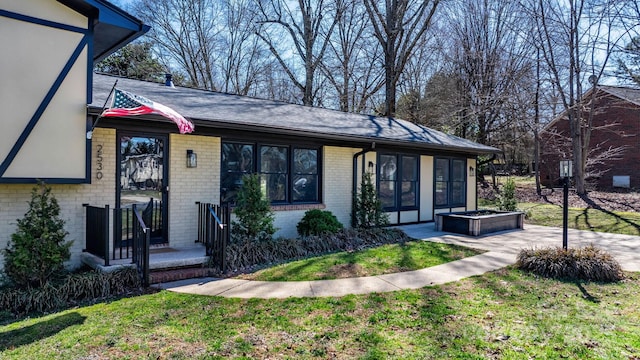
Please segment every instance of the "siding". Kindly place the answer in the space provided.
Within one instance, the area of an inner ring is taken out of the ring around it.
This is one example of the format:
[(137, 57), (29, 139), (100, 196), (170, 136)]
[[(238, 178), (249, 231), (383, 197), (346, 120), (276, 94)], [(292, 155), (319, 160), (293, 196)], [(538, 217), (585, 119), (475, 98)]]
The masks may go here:
[[(112, 209), (115, 205), (115, 178), (116, 166), (115, 159), (116, 149), (115, 130), (98, 128), (94, 132), (92, 144), (92, 164), (91, 184), (73, 185), (50, 185), (53, 195), (57, 200), (61, 208), (61, 218), (66, 221), (65, 228), (69, 233), (67, 240), (73, 241), (70, 261), (67, 265), (72, 268), (80, 265), (80, 254), (85, 247), (85, 211), (82, 205), (86, 203), (95, 206), (109, 205)], [(28, 209), (28, 203), (31, 197), (31, 191), (34, 185), (12, 184), (0, 184), (0, 249), (6, 248), (11, 235), (16, 231), (16, 219), (22, 218)], [(97, 171), (98, 153), (100, 147), (102, 151), (102, 171)], [(0, 269), (5, 264), (0, 254)]]

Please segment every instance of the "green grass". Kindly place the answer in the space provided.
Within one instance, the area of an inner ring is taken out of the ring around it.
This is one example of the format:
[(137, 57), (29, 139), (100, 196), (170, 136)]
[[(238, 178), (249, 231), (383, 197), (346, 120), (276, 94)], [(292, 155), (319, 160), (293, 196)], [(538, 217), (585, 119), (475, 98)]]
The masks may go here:
[(360, 276), (370, 276), (421, 269), (479, 254), (481, 251), (464, 247), (423, 241), (412, 241), (401, 244), (391, 244), (355, 252), (341, 252), (292, 262), (272, 267), (250, 274), (240, 276), (239, 278), (266, 281), (299, 281), (331, 279)]
[(509, 268), (445, 285), (413, 290), (335, 298), (248, 300), (181, 294), (164, 291), (22, 320), (0, 326), (0, 359), (77, 359), (81, 358), (140, 359), (241, 359), (258, 358), (323, 359), (335, 357), (343, 359), (437, 359), (446, 358), (469, 359), (521, 359), (525, 358), (552, 359), (635, 359), (640, 357), (640, 285), (639, 274), (632, 274), (630, 279), (617, 284), (572, 283), (543, 279)]
[[(632, 212), (606, 212), (596, 209), (570, 208), (568, 212), (568, 227), (576, 229), (612, 233), (632, 235), (640, 235), (640, 213)], [(556, 227), (562, 227), (563, 220), (562, 207), (557, 205), (532, 203), (519, 203), (518, 207), (527, 213), (526, 222), (531, 224)]]

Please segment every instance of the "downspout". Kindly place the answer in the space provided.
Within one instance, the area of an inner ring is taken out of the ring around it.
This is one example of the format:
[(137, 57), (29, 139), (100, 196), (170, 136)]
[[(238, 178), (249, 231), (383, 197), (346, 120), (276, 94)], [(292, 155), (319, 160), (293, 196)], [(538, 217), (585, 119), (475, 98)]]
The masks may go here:
[[(352, 228), (355, 224), (355, 206), (357, 198), (357, 166), (358, 158), (363, 155), (374, 150), (375, 150), (375, 142), (372, 142), (370, 147), (358, 152), (353, 155), (353, 174), (352, 197), (352, 205), (351, 218), (351, 222)], [(365, 167), (363, 161), (363, 174)]]

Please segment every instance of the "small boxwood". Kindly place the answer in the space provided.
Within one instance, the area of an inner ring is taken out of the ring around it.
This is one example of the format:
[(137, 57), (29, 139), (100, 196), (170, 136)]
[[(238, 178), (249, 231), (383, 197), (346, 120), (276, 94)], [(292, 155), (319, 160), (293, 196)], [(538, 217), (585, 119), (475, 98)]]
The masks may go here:
[(332, 234), (337, 232), (343, 228), (343, 224), (339, 222), (337, 218), (330, 211), (315, 209), (307, 211), (302, 219), (297, 225), (297, 231), (299, 235), (304, 237), (312, 235)]

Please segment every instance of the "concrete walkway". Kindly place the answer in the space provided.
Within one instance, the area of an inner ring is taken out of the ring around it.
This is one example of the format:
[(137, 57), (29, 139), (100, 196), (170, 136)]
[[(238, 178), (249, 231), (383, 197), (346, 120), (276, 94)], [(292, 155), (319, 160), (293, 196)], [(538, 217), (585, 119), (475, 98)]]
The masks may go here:
[[(405, 289), (413, 289), (456, 281), (461, 279), (499, 269), (515, 263), (518, 252), (524, 248), (555, 246), (562, 246), (562, 229), (531, 225), (525, 225), (525, 230), (503, 232), (480, 237), (472, 237), (434, 231), (434, 223), (400, 227), (411, 237), (430, 241), (461, 245), (488, 251), (483, 254), (420, 270), (375, 276), (343, 279), (314, 281), (273, 282), (210, 278), (192, 279), (154, 285), (157, 287), (176, 292), (234, 298), (276, 298), (299, 297), (336, 297), (352, 294), (363, 294), (375, 292), (387, 292)], [(573, 230), (569, 229), (568, 241), (570, 247), (586, 246), (593, 244), (608, 251), (619, 261), (623, 269), (629, 271), (640, 271), (640, 236), (622, 235)]]

